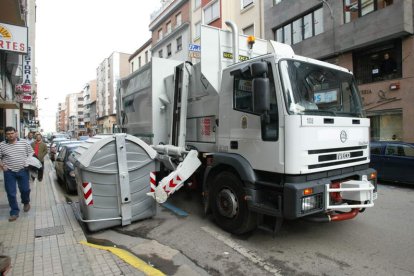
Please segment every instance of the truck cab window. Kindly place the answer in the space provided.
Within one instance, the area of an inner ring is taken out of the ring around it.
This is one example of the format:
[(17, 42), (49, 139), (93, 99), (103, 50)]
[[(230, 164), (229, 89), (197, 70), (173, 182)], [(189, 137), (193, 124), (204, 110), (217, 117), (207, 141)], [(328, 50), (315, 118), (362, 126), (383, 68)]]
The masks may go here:
[(363, 117), (363, 112), (362, 103), (352, 74), (347, 72), (324, 67), (299, 61), (284, 60), (280, 62), (281, 76), (286, 104), (286, 107), (290, 115), (297, 114), (328, 116), (348, 116)]
[(270, 109), (267, 114), (258, 113), (254, 111), (253, 102), (253, 92), (252, 84), (254, 78), (247, 74), (239, 74), (234, 76), (233, 99), (234, 109), (243, 112), (254, 114), (260, 116), (266, 115), (267, 119), (262, 122), (262, 137), (264, 141), (276, 141), (278, 136), (278, 110), (277, 106), (274, 80), (273, 73), (271, 66), (269, 64), (268, 69), (268, 75), (270, 87), (270, 102)]

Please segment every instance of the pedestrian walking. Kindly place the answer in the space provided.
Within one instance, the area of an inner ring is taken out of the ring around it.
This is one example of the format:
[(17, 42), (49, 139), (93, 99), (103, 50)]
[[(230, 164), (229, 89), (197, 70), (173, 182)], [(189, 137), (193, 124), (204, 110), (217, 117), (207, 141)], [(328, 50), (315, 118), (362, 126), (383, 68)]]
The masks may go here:
[(35, 140), (33, 137), (33, 132), (29, 132), (26, 138), (27, 142), (29, 145), (33, 143)]
[(27, 213), (30, 209), (30, 196), (29, 173), (27, 166), (27, 160), (29, 156), (33, 156), (34, 152), (31, 146), (26, 141), (18, 139), (16, 129), (9, 126), (5, 128), (6, 140), (0, 143), (0, 158), (1, 162), (0, 167), (3, 171), (5, 188), (10, 208), (11, 208), (10, 213), (9, 221), (15, 221), (19, 216), (20, 210), (16, 198), (16, 182), (17, 182), (21, 197), (21, 201), (24, 205), (23, 210)]
[[(44, 166), (44, 159), (47, 154), (47, 146), (43, 141), (42, 136), (38, 131), (35, 135), (35, 140), (31, 145), (34, 151), (34, 155), (38, 158), (42, 165), (42, 167), (37, 170), (37, 178), (39, 182), (41, 182), (43, 178)], [(34, 181), (33, 177), (32, 178)]]

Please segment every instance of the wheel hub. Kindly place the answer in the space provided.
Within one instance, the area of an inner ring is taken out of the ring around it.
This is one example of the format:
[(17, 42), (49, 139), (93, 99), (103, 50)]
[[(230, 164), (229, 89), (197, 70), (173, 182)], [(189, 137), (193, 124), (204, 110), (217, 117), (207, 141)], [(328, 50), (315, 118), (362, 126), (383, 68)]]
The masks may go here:
[(219, 194), (217, 199), (218, 209), (221, 215), (225, 217), (232, 218), (237, 214), (238, 210), (238, 203), (237, 198), (233, 192), (229, 189), (225, 189), (221, 190)]

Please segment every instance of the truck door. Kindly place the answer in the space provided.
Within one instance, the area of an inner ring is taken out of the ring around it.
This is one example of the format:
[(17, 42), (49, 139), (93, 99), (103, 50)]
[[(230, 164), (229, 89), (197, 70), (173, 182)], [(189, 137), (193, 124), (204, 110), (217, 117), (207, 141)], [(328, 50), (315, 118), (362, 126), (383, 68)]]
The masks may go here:
[[(228, 108), (228, 122), (229, 134), (228, 146), (229, 152), (240, 154), (247, 159), (254, 169), (273, 172), (283, 172), (282, 154), (279, 154), (280, 133), (279, 128), (279, 119), (274, 74), (270, 61), (256, 61), (245, 65), (237, 71), (233, 71), (230, 73), (232, 84), (232, 89), (227, 90), (229, 101), (232, 106)], [(260, 110), (258, 108), (258, 103), (264, 100), (267, 102), (267, 108)], [(222, 102), (227, 102), (223, 99), (220, 104), (220, 123), (226, 117), (221, 115), (224, 108)], [(264, 93), (265, 88), (269, 91)], [(266, 100), (262, 97), (268, 97)]]

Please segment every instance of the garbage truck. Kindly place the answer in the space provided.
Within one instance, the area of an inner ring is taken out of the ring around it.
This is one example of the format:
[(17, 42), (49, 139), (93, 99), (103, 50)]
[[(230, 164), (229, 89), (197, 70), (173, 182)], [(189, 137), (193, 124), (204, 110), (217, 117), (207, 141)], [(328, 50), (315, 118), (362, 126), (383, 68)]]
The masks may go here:
[(295, 54), (289, 45), (238, 34), (237, 25), (227, 20), (230, 31), (202, 25), (200, 46), (191, 45), (190, 51), (197, 51), (201, 58), (197, 64), (154, 57), (150, 63), (118, 82), (117, 94), (118, 128), (131, 135), (138, 137), (150, 145), (157, 153), (156, 159), (160, 162), (159, 171), (151, 172), (149, 195), (160, 203), (164, 202), (176, 191), (186, 184), (199, 186), (205, 212), (211, 214), (215, 222), (226, 231), (237, 234), (246, 233), (258, 227), (275, 232), (279, 230), (283, 221), (302, 218), (320, 222), (339, 221), (351, 219), (367, 208), (373, 207), (377, 194), (376, 170), (369, 168), (369, 133), (370, 121), (365, 116), (361, 99), (353, 74), (347, 69), (328, 63)]

